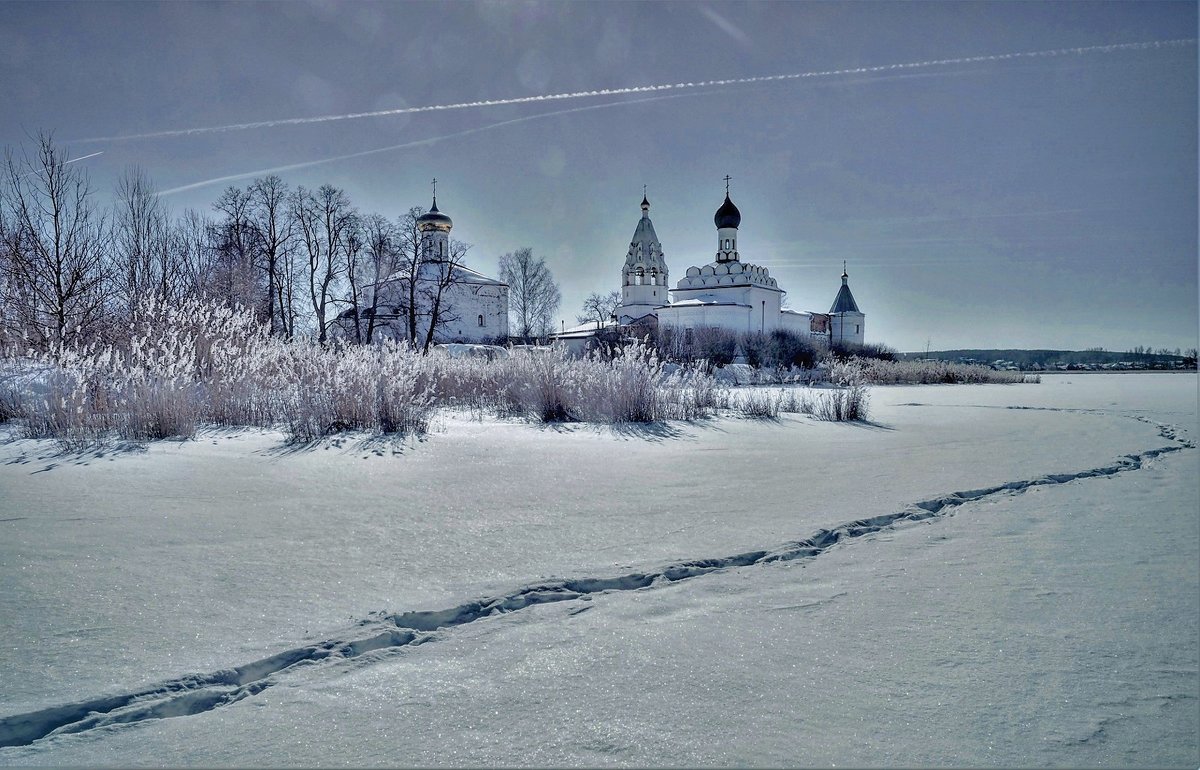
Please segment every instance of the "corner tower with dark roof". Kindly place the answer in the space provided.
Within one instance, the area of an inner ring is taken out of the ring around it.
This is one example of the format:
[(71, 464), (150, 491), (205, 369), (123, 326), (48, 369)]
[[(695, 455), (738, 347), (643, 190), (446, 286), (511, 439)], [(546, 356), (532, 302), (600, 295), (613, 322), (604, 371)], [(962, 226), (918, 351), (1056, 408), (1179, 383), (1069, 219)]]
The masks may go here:
[(622, 304), (617, 310), (618, 322), (628, 323), (655, 312), (655, 308), (668, 302), (668, 270), (660, 243), (648, 214), (650, 204), (644, 192), (641, 208), (641, 217), (635, 229), (622, 270)]
[(829, 312), (831, 324), (830, 337), (830, 342), (836, 344), (841, 342), (863, 345), (865, 333), (865, 316), (859, 309), (848, 284), (848, 274), (844, 265), (844, 269), (841, 278), (842, 284)]

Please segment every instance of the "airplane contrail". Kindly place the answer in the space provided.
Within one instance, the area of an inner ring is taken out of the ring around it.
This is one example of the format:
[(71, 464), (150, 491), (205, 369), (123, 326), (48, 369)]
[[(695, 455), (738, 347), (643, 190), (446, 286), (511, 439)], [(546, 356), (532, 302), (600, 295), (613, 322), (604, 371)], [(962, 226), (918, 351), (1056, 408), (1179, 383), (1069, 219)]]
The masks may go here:
[(433, 137), (346, 154), (223, 176), (184, 185), (159, 192), (159, 195), (168, 195), (220, 183), (284, 172), (318, 165), (431, 144), (447, 140), (490, 130), (501, 127), (549, 117), (602, 109), (624, 105), (642, 103), (682, 97), (687, 94), (670, 94), (631, 100), (624, 100), (596, 105), (592, 105), (529, 115)]
[[(678, 98), (697, 95), (693, 93), (677, 93), (634, 99), (629, 99), (524, 116), (438, 136), (346, 154), (221, 176), (160, 191), (158, 195), (167, 195), (216, 184), (289, 171), (344, 160), (432, 144), (446, 140), (482, 132), (506, 126), (549, 117)], [(954, 73), (905, 73), (870, 79), (870, 83), (884, 80), (935, 77), (949, 75)], [(852, 83), (864, 82), (863, 80), (846, 81)]]
[(87, 155), (65, 161), (64, 165), (66, 164), (73, 163), (95, 157), (99, 155), (104, 154), (104, 151), (99, 151)]
[(1196, 37), (1156, 41), (1138, 42), (963, 57), (830, 70), (726, 79), (626, 87), (424, 106), (408, 107), (333, 115), (282, 119), (81, 139), (75, 142), (103, 142), (185, 136), (292, 125), (298, 125), (441, 111), (513, 105), (541, 102), (683, 90), (873, 73), (944, 66), (1038, 58), (1058, 57), (1196, 45)]
[[(91, 158), (104, 154), (104, 151), (99, 151), (80, 157), (71, 159), (64, 161), (62, 165), (65, 165), (77, 162)], [(21, 179), (40, 173), (41, 172), (34, 170), (36, 171), (31, 171), (24, 174), (19, 177)]]

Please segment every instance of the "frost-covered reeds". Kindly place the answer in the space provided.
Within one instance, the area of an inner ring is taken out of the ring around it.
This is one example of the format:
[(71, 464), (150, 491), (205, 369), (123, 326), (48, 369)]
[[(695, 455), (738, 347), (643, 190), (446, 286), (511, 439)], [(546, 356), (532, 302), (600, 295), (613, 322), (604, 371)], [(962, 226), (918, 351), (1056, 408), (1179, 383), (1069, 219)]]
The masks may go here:
[(797, 413), (809, 415), (819, 420), (830, 421), (855, 421), (867, 419), (869, 403), (868, 388), (864, 382), (857, 380), (844, 386), (831, 388), (791, 387), (782, 389), (764, 388), (753, 388), (736, 391), (727, 398), (727, 407), (744, 417), (766, 419), (775, 419), (782, 413)]
[(842, 385), (857, 380), (872, 384), (966, 384), (1039, 382), (1040, 378), (1016, 372), (994, 370), (986, 366), (956, 363), (936, 360), (906, 361), (891, 361), (856, 357), (843, 360), (828, 360), (828, 380)]
[(699, 371), (682, 369), (666, 375), (654, 349), (639, 342), (617, 350), (613, 357), (590, 356), (574, 359), (561, 347), (542, 349), (514, 349), (509, 356), (493, 360), (453, 358), (435, 351), (424, 360), (439, 405), (456, 405), (480, 411), (493, 410), (502, 415), (525, 417), (539, 421), (647, 422), (669, 419), (695, 419), (712, 413), (728, 401), (728, 389), (718, 385), (712, 377)]
[(652, 346), (633, 344), (608, 357), (570, 358), (562, 348), (512, 352), (496, 359), (456, 358), (437, 351), (423, 356), (404, 343), (390, 342), (368, 346), (334, 342), (324, 346), (308, 340), (286, 341), (270, 335), (250, 314), (196, 299), (172, 305), (147, 300), (138, 308), (119, 344), (62, 346), (41, 354), (9, 351), (0, 367), (0, 399), (5, 417), (20, 419), (28, 436), (55, 438), (73, 449), (111, 437), (136, 441), (192, 436), (200, 425), (283, 427), (294, 441), (306, 441), (345, 431), (410, 434), (426, 431), (434, 410), (444, 407), (544, 421), (647, 422), (669, 419), (694, 419), (735, 407), (730, 390), (699, 370), (679, 369), (666, 374)]

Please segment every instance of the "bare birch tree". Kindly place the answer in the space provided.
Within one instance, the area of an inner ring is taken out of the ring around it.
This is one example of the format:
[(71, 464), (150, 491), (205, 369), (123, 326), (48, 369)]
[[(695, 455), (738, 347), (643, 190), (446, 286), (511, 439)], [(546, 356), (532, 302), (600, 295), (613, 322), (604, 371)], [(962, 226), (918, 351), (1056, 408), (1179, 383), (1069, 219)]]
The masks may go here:
[(552, 319), (561, 301), (561, 293), (544, 259), (534, 257), (531, 248), (522, 249), (502, 255), (499, 262), (501, 280), (509, 286), (509, 310), (517, 336), (526, 340), (547, 335), (552, 329)]

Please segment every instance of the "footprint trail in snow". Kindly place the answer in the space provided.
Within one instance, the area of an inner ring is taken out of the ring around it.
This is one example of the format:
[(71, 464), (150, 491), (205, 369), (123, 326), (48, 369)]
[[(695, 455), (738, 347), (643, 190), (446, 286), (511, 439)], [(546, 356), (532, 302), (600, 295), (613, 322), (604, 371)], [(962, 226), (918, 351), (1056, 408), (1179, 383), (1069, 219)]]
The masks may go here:
[[(292, 649), (244, 665), (207, 674), (193, 674), (142, 689), (0, 718), (0, 747), (26, 746), (48, 737), (88, 731), (149, 720), (200, 714), (263, 692), (294, 669), (349, 660), (380, 651), (395, 650), (435, 641), (441, 631), (539, 604), (590, 599), (593, 595), (651, 588), (725, 570), (816, 558), (832, 547), (900, 525), (952, 514), (958, 506), (993, 496), (1018, 493), (1034, 487), (1062, 484), (1086, 478), (1107, 477), (1141, 468), (1150, 459), (1196, 446), (1193, 441), (1180, 437), (1180, 429), (1139, 416), (1131, 418), (1156, 426), (1161, 437), (1176, 443), (1120, 457), (1111, 464), (1072, 473), (1059, 473), (949, 494), (915, 503), (899, 511), (850, 522), (768, 550), (759, 550), (721, 557), (679, 562), (660, 569), (608, 577), (548, 580), (528, 585), (506, 595), (474, 600), (448, 609), (373, 615), (354, 626), (363, 636), (329, 640)], [(1039, 409), (1035, 407), (999, 407), (1015, 409)], [(1096, 411), (1047, 409), (1051, 411)]]

